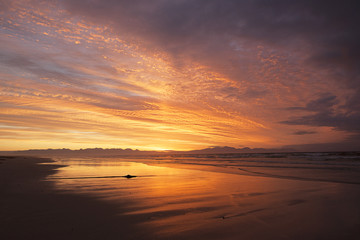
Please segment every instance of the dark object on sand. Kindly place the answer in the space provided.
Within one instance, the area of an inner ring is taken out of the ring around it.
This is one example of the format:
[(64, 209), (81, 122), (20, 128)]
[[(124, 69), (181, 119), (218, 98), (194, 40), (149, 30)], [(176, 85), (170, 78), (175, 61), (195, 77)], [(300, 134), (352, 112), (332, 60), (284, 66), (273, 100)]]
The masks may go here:
[(133, 178), (138, 176), (129, 175), (129, 174), (123, 177), (128, 178)]

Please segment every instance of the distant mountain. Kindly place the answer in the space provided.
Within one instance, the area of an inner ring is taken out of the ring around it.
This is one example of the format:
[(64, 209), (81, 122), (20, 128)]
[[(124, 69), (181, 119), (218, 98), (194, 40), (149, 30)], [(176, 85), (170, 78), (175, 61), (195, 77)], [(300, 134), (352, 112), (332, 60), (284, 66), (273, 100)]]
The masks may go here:
[(0, 152), (0, 154), (5, 155), (16, 155), (35, 156), (50, 157), (54, 156), (83, 157), (102, 157), (121, 156), (144, 155), (151, 155), (159, 152), (153, 151), (142, 151), (129, 149), (129, 148), (125, 149), (117, 148), (119, 149), (114, 149), (92, 148), (88, 148), (84, 149), (74, 150), (64, 148), (62, 149), (44, 149), (34, 150), (12, 151)]
[[(212, 154), (229, 153), (243, 153), (254, 152), (254, 149), (248, 148), (249, 147), (239, 148), (230, 147), (226, 146), (222, 147), (216, 146), (218, 147), (214, 147), (206, 148), (201, 150), (197, 150), (189, 151), (189, 153), (202, 154)], [(263, 149), (257, 149), (260, 150), (265, 150)]]
[(199, 150), (193, 150), (189, 151), (177, 152), (174, 151), (173, 153), (186, 154), (220, 154), (239, 153), (263, 153), (282, 152), (288, 152), (295, 151), (292, 149), (274, 149), (256, 148), (252, 148), (254, 149), (247, 147), (241, 148), (237, 148), (225, 146), (214, 146), (216, 147), (212, 147)]
[(146, 151), (134, 150), (129, 148), (125, 149), (118, 148), (114, 149), (92, 148), (73, 150), (64, 148), (62, 149), (45, 149), (35, 150), (13, 151), (4, 151), (0, 152), (1, 155), (21, 155), (34, 156), (51, 157), (55, 156), (78, 157), (106, 157), (129, 156), (146, 156), (159, 155), (174, 155), (179, 154), (183, 155), (190, 154), (218, 154), (241, 153), (261, 153), (284, 152), (288, 152), (295, 151), (292, 149), (274, 149), (256, 148), (252, 149), (247, 147), (241, 148), (237, 148), (225, 146), (221, 147), (219, 146), (198, 150), (184, 151)]

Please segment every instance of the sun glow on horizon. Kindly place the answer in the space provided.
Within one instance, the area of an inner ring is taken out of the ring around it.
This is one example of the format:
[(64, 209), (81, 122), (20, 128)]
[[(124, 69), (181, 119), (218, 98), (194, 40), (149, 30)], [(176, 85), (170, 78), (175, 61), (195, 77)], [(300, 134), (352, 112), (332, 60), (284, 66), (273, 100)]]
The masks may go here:
[[(114, 24), (98, 21), (91, 17), (72, 14), (67, 5), (57, 1), (44, 3), (19, 0), (11, 3), (3, 11), (1, 37), (2, 52), (0, 92), (0, 150), (15, 150), (57, 148), (128, 148), (144, 150), (191, 150), (213, 146), (279, 147), (291, 144), (306, 144), (346, 139), (350, 134), (325, 125), (310, 129), (306, 126), (281, 125), (287, 118), (300, 116), (296, 111), (289, 113), (289, 109), (317, 91), (327, 92), (336, 91), (319, 80), (310, 88), (305, 88), (311, 71), (291, 65), (298, 53), (294, 51), (294, 56), (286, 56), (281, 50), (234, 39), (221, 55), (203, 59), (201, 45), (190, 49), (173, 46), (155, 46), (156, 36), (131, 33)], [(299, 83), (295, 87), (285, 82), (283, 78), (295, 79)], [(231, 60), (225, 63), (218, 63), (217, 57)], [(308, 138), (305, 134), (312, 134), (314, 138)]]

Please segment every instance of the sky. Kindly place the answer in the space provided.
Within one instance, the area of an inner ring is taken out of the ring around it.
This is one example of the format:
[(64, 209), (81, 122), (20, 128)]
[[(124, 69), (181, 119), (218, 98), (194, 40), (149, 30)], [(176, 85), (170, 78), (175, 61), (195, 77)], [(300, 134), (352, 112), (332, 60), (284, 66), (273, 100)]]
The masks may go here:
[(360, 150), (360, 18), (358, 1), (306, 0), (298, 1), (278, 0), (51, 0), (0, 0), (0, 150), (14, 150), (60, 148), (130, 148), (144, 150), (189, 150), (217, 146), (261, 148), (291, 148), (301, 151), (325, 151)]

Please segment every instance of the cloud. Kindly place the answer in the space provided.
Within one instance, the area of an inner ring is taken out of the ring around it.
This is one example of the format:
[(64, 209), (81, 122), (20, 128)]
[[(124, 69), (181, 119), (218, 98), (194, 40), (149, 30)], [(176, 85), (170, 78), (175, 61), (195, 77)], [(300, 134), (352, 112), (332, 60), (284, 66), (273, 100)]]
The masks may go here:
[[(141, 44), (165, 51), (181, 66), (181, 61), (196, 61), (220, 71), (238, 81), (245, 79), (247, 83), (257, 87), (262, 85), (253, 81), (252, 76), (246, 76), (248, 61), (255, 61), (254, 56), (247, 51), (261, 45), (268, 46), (296, 53), (301, 50), (305, 60), (304, 64), (316, 68), (325, 70), (331, 84), (353, 90), (347, 97), (343, 108), (356, 115), (360, 108), (360, 68), (360, 45), (360, 31), (356, 30), (360, 21), (359, 9), (360, 3), (351, 0), (339, 1), (320, 0), (315, 2), (310, 0), (296, 1), (278, 0), (274, 1), (256, 0), (234, 1), (208, 0), (154, 1), (138, 0), (134, 1), (94, 0), (90, 1), (74, 0), (65, 0), (64, 4), (69, 11), (76, 15), (85, 16), (97, 23), (107, 24), (120, 35), (133, 39), (137, 39)], [(326, 104), (334, 105), (336, 100), (339, 96), (330, 95), (316, 102), (309, 102), (306, 109), (314, 111)], [(249, 90), (250, 96), (264, 91), (262, 90)], [(283, 82), (291, 82), (291, 78), (284, 78)], [(353, 114), (348, 114), (341, 117), (346, 118)]]
[(300, 110), (314, 112), (313, 114), (298, 117), (294, 117), (280, 123), (291, 125), (322, 126), (332, 127), (338, 130), (342, 131), (346, 131), (355, 133), (360, 134), (360, 111), (357, 109), (355, 109), (348, 111), (345, 106), (336, 106), (339, 102), (336, 96), (326, 94), (316, 99), (311, 101), (304, 107), (296, 107), (288, 108), (288, 110)]
[(336, 141), (327, 143), (317, 143), (309, 144), (287, 145), (283, 147), (285, 148), (294, 149), (298, 151), (314, 152), (317, 151), (317, 152), (322, 151), (326, 152), (343, 151), (358, 151), (359, 148), (360, 150), (360, 135), (353, 135), (349, 136), (345, 139), (340, 141)]
[(333, 107), (339, 103), (339, 101), (336, 96), (329, 93), (324, 93), (316, 99), (315, 100), (311, 100), (303, 107), (299, 106), (286, 108), (288, 109), (286, 110), (298, 110), (314, 112), (333, 112)]
[(318, 133), (315, 131), (297, 131), (292, 133), (295, 135), (305, 135)]
[[(357, 1), (334, 1), (242, 0), (152, 0), (62, 0), (49, 2), (41, 0), (19, 0), (6, 5), (1, 40), (1, 59), (2, 81), (0, 87), (4, 95), (2, 101), (29, 108), (40, 108), (45, 112), (57, 105), (69, 108), (80, 115), (87, 111), (109, 118), (141, 125), (142, 139), (159, 131), (166, 140), (166, 131), (172, 131), (174, 139), (181, 141), (181, 134), (206, 137), (205, 142), (214, 145), (225, 145), (229, 142), (259, 148), (264, 144), (282, 144), (289, 139), (295, 143), (301, 138), (295, 135), (311, 134), (312, 130), (292, 132), (295, 125), (309, 126), (324, 139), (332, 134), (317, 128), (331, 127), (334, 132), (357, 133), (360, 112), (359, 49), (360, 35), (357, 29), (359, 21)], [(66, 112), (62, 124), (68, 128), (71, 124), (72, 112)], [(23, 117), (18, 119), (9, 119), (7, 124), (14, 120), (17, 125), (26, 124)], [(45, 118), (41, 123), (51, 122), (53, 118)], [(115, 120), (106, 123), (114, 127)], [(90, 128), (102, 127), (89, 124)]]
[(343, 131), (355, 132), (360, 133), (360, 128), (359, 124), (360, 120), (360, 114), (353, 114), (349, 115), (341, 114), (333, 114), (330, 112), (323, 111), (312, 115), (308, 115), (284, 121), (281, 123), (292, 125), (296, 125), (319, 126), (325, 126), (332, 127), (338, 130)]
[(311, 111), (328, 111), (334, 106), (339, 103), (339, 102), (336, 96), (325, 93), (325, 94), (317, 99), (309, 102), (304, 109), (304, 110)]
[[(310, 0), (296, 1), (277, 0), (271, 2), (264, 0), (248, 0), (242, 1), (230, 0), (225, 2), (220, 0), (193, 0), (170, 1), (157, 0), (153, 1), (139, 0), (134, 1), (96, 0), (87, 1), (79, 0), (64, 0), (65, 5), (71, 13), (89, 17), (95, 22), (109, 24), (120, 33), (134, 38), (141, 37), (142, 41), (164, 49), (178, 56), (192, 53), (194, 58), (209, 56), (215, 57), (219, 52), (221, 57), (227, 56), (220, 53), (229, 50), (234, 50), (234, 43), (239, 39), (254, 41), (258, 43), (270, 43), (276, 45), (298, 45), (305, 41), (312, 52), (310, 60), (324, 65), (333, 64), (357, 71), (360, 49), (358, 45), (360, 38), (360, 32), (356, 31), (360, 18), (357, 12), (360, 4), (356, 1), (346, 0), (341, 2), (320, 0), (315, 2)], [(225, 60), (220, 58), (219, 61)]]

